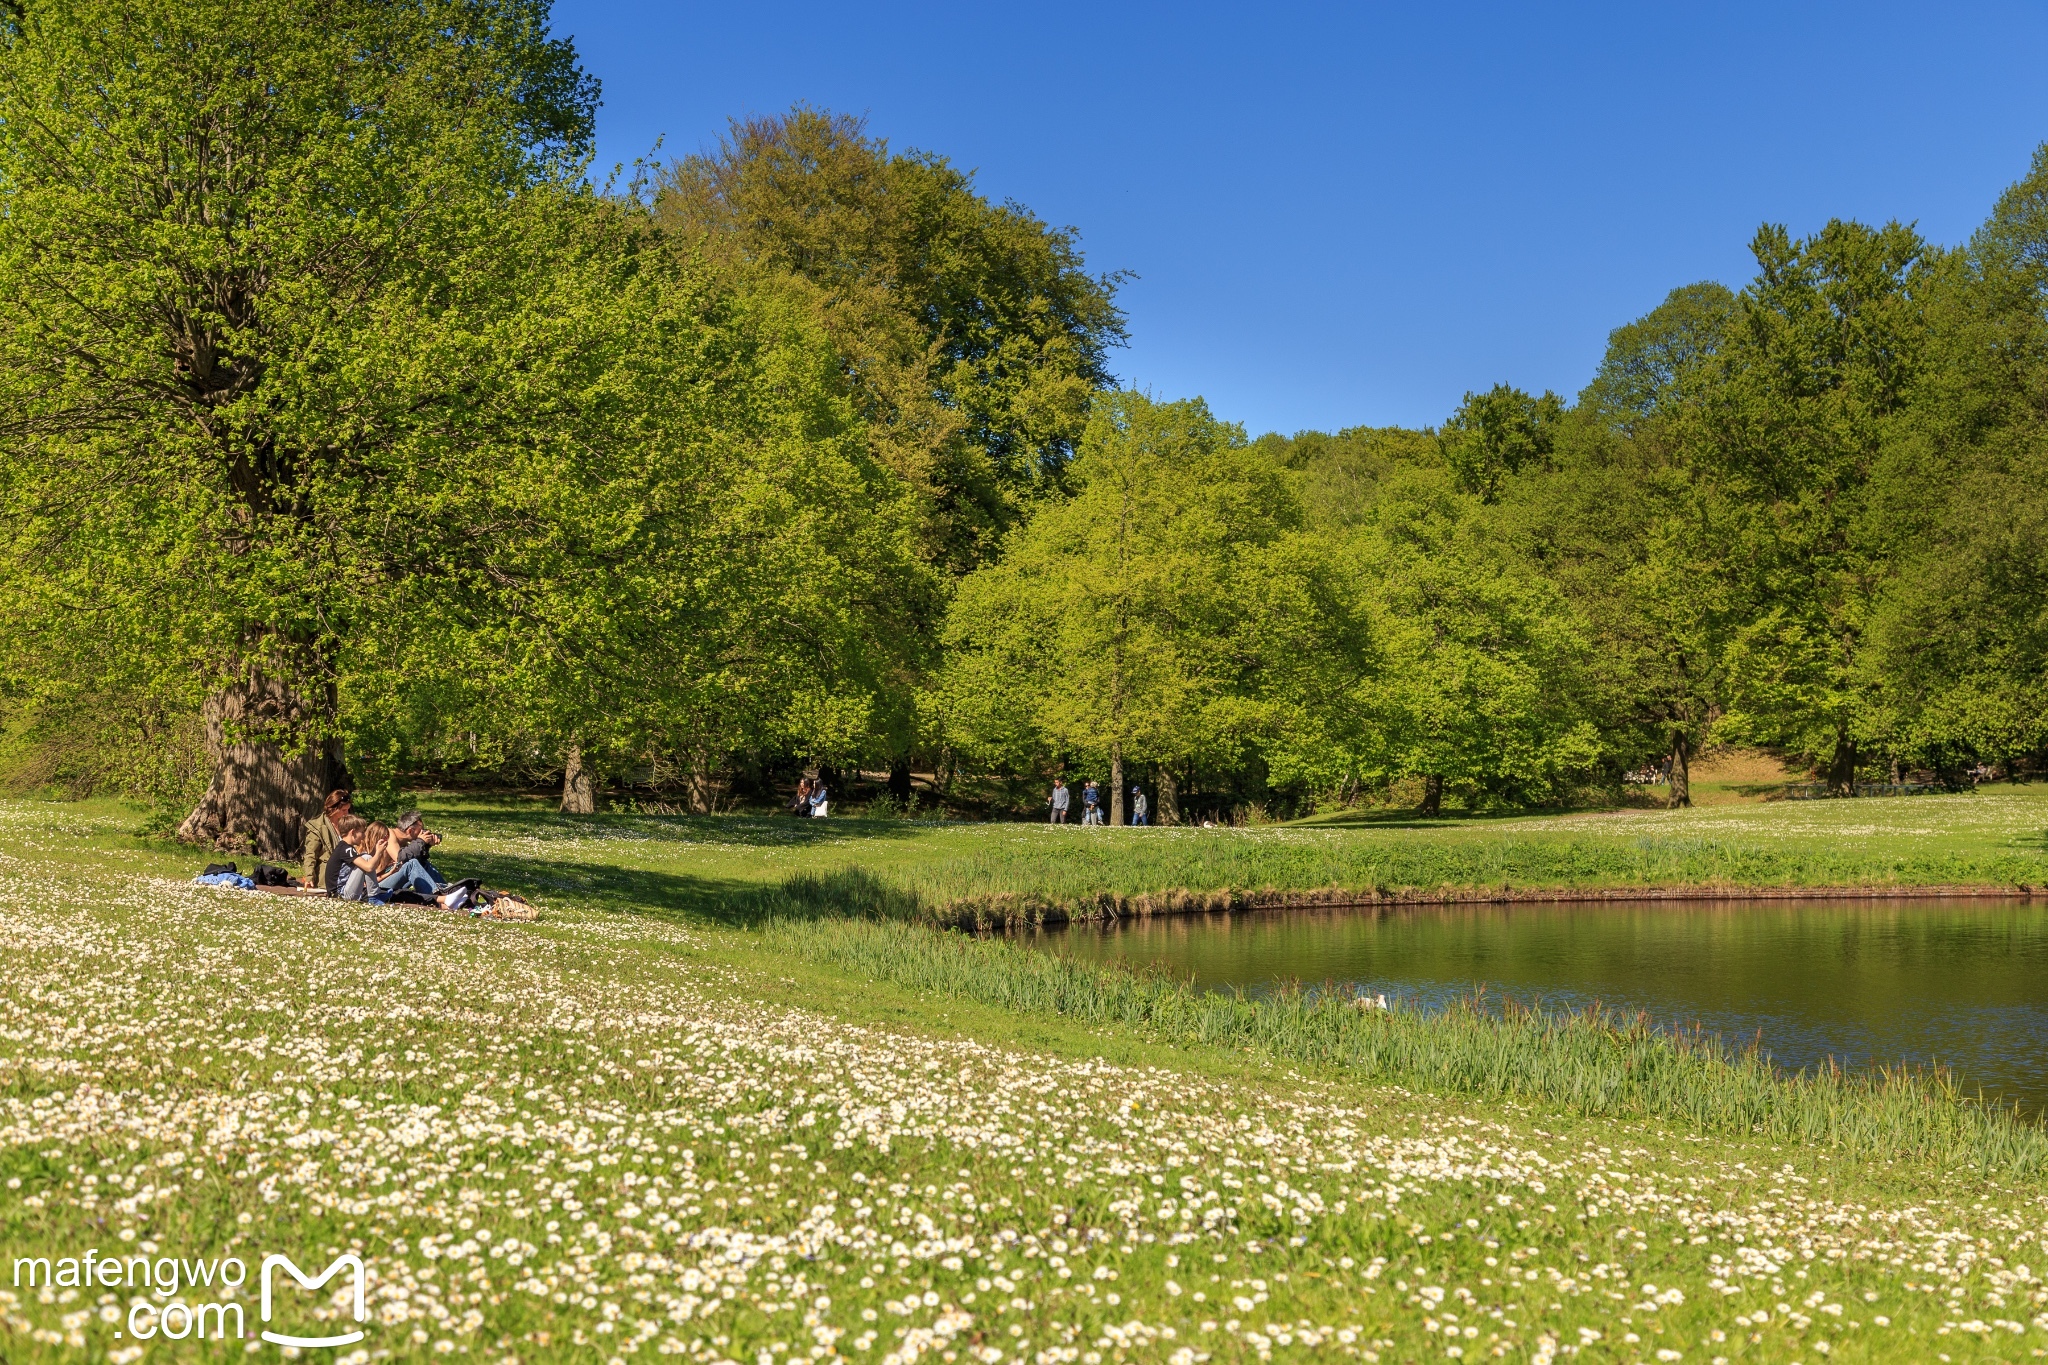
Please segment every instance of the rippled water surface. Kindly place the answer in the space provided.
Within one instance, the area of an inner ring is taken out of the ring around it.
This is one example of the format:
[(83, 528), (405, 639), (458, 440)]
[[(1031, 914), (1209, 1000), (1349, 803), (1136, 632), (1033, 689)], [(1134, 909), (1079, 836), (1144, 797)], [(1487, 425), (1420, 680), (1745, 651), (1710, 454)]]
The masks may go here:
[(1155, 965), (1205, 988), (1263, 992), (1285, 982), (1338, 985), (1434, 1008), (1485, 985), (1489, 995), (1552, 1007), (1604, 1006), (1648, 1013), (1663, 1025), (1699, 1024), (1733, 1041), (1761, 1040), (1777, 1061), (1795, 1069), (1832, 1058), (1847, 1066), (1940, 1062), (1967, 1085), (2041, 1111), (2048, 1108), (2048, 902), (1948, 901), (1652, 902), (1371, 909), (1164, 918), (1105, 928), (1081, 926), (1036, 935), (1039, 946), (1080, 957)]

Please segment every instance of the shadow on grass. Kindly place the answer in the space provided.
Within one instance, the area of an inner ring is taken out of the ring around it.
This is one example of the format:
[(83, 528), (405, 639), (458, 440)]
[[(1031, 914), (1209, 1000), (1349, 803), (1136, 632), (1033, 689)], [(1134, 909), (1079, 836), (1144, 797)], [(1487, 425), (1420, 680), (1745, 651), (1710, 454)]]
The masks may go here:
[(1479, 812), (1457, 811), (1431, 816), (1412, 809), (1352, 810), (1318, 814), (1287, 822), (1288, 828), (1361, 828), (1407, 830), (1426, 830), (1554, 817), (1600, 813), (1611, 808), (1588, 807), (1567, 809), (1492, 810)]
[(576, 860), (530, 857), (498, 851), (468, 851), (444, 861), (444, 876), (477, 876), (489, 887), (518, 891), (542, 903), (620, 914), (644, 914), (670, 921), (708, 923), (751, 929), (773, 921), (866, 918), (911, 919), (919, 917), (920, 903), (915, 894), (889, 885), (870, 873), (856, 869), (794, 875), (771, 887), (735, 879), (696, 876)]
[(615, 813), (575, 816), (515, 806), (452, 804), (432, 807), (423, 805), (429, 823), (479, 837), (529, 837), (548, 834), (596, 836), (616, 832), (683, 843), (713, 843), (754, 847), (802, 847), (846, 840), (906, 840), (931, 827), (899, 820), (841, 818), (810, 820), (787, 816), (725, 815), (700, 816)]

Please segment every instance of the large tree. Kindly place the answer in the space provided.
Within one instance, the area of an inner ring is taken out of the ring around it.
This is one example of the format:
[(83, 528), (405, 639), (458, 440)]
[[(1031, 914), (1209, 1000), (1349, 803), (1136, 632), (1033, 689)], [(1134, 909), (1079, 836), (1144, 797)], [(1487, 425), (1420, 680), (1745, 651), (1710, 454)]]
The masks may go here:
[(1020, 763), (1068, 754), (1108, 766), (1112, 823), (1121, 823), (1127, 765), (1157, 766), (1164, 796), (1196, 765), (1236, 771), (1300, 729), (1306, 704), (1325, 680), (1341, 683), (1358, 664), (1364, 645), (1325, 556), (1303, 544), (1299, 498), (1289, 474), (1198, 400), (1164, 404), (1127, 391), (1100, 399), (1072, 473), (1075, 495), (1046, 505), (1005, 543), (1002, 559), (963, 581), (947, 625), (953, 652), (941, 691), (952, 732), (968, 750)]
[(14, 694), (55, 707), (165, 693), (205, 711), (215, 774), (183, 832), (280, 856), (297, 842), (300, 812), (339, 772), (343, 753), (567, 761), (567, 804), (589, 806), (577, 774), (604, 760), (690, 755), (701, 801), (715, 756), (742, 742), (851, 750), (867, 742), (884, 710), (907, 711), (907, 652), (937, 608), (901, 482), (871, 458), (834, 349), (788, 290), (745, 288), (667, 241), (641, 206), (594, 195), (579, 174), (594, 92), (532, 4), (297, 5), (38, 5), (0, 51), (0, 528), (0, 609)]
[(800, 105), (785, 115), (736, 122), (715, 151), (674, 162), (662, 175), (655, 211), (665, 226), (713, 252), (802, 282), (816, 314), (837, 346), (879, 457), (921, 495), (925, 552), (932, 562), (960, 574), (984, 561), (1042, 488), (1055, 482), (1078, 447), (1093, 395), (1111, 384), (1108, 352), (1124, 340), (1124, 320), (1113, 299), (1118, 276), (1088, 274), (1073, 229), (1053, 228), (1016, 203), (993, 204), (976, 192), (972, 176), (934, 153), (894, 151), (853, 118)]
[(1689, 766), (1727, 700), (1728, 645), (1740, 620), (1742, 576), (1732, 540), (1738, 524), (1716, 485), (1688, 460), (1686, 446), (1674, 437), (1685, 405), (1716, 381), (1735, 307), (1735, 295), (1718, 284), (1700, 283), (1673, 290), (1658, 309), (1612, 332), (1602, 365), (1559, 431), (1552, 467), (1515, 482), (1502, 503), (1497, 522), (1527, 561), (1564, 592), (1585, 620), (1595, 642), (1588, 659), (1607, 756), (1631, 766), (1658, 752), (1668, 760), (1672, 805), (1690, 805)]
[[(97, 648), (128, 656), (147, 644), (160, 667), (187, 670), (204, 685), (215, 780), (183, 831), (284, 854), (296, 843), (299, 811), (341, 767), (322, 573), (350, 541), (386, 528), (338, 519), (319, 487), (340, 469), (359, 488), (374, 489), (395, 434), (432, 417), (338, 402), (334, 374), (397, 315), (433, 318), (465, 299), (465, 280), (507, 246), (507, 205), (538, 186), (558, 189), (590, 133), (596, 90), (533, 0), (429, 0), (405, 5), (267, 0), (38, 0), (0, 38), (0, 438), (7, 442), (6, 507), (14, 643), (75, 666)], [(464, 376), (447, 374), (437, 397), (460, 406)]]
[(1732, 563), (1741, 569), (1744, 620), (1729, 644), (1729, 707), (1721, 733), (1814, 754), (1836, 789), (1849, 789), (1881, 708), (1863, 655), (1873, 614), (1897, 566), (1893, 536), (1874, 494), (1887, 430), (1906, 406), (1924, 345), (1927, 247), (1909, 227), (1836, 221), (1803, 241), (1772, 225), (1760, 230), (1751, 244), (1760, 272), (1740, 296), (1714, 382), (1682, 410), (1687, 461), (1738, 515), (1726, 524)]

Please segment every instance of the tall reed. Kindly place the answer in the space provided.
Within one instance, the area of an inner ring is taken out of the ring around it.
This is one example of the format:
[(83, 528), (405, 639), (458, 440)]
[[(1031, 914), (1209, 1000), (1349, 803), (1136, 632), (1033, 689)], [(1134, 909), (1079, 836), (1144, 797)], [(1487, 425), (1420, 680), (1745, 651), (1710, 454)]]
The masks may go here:
[(1863, 1158), (1908, 1157), (2012, 1175), (2048, 1170), (2048, 1130), (2004, 1110), (1969, 1101), (1940, 1073), (1847, 1073), (1833, 1067), (1787, 1076), (1757, 1050), (1738, 1051), (1707, 1035), (1677, 1035), (1612, 1014), (1485, 1010), (1470, 1002), (1440, 1013), (1366, 1009), (1332, 993), (1292, 991), (1257, 999), (1197, 991), (1182, 983), (875, 915), (894, 907), (869, 903), (867, 918), (825, 919), (795, 916), (771, 918), (761, 930), (772, 946), (915, 989), (1009, 1010), (1132, 1027), (1167, 1043), (1239, 1050), (1435, 1093), (1541, 1102), (1587, 1114), (1669, 1120), (1699, 1132), (1826, 1148)]

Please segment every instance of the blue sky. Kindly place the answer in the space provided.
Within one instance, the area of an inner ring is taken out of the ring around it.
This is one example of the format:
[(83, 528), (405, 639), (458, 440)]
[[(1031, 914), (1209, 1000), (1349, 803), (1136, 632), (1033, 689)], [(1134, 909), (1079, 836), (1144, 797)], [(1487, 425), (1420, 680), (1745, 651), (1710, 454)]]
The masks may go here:
[(871, 132), (977, 170), (980, 190), (1079, 229), (1091, 268), (1136, 272), (1123, 292), (1133, 343), (1114, 357), (1119, 377), (1168, 398), (1199, 394), (1252, 431), (1439, 422), (1468, 390), (1505, 382), (1574, 395), (1598, 363), (1608, 330), (1652, 308), (1670, 287), (1709, 277), (1739, 287), (1752, 272), (1745, 244), (1764, 220), (1809, 233), (1833, 216), (1914, 221), (1936, 242), (1963, 241), (2048, 134), (2048, 5), (1352, 5), (849, 5), (790, 0), (772, 7), (558, 0), (554, 22), (603, 82), (600, 164), (693, 151), (714, 141), (730, 116), (777, 112), (799, 100), (867, 116)]

